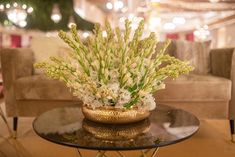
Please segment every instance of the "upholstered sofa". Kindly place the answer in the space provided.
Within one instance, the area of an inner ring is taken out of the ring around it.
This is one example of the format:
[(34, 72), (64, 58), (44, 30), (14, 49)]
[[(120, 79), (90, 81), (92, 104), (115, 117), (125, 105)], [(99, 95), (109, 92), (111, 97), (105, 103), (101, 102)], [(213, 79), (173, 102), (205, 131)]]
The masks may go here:
[[(193, 113), (200, 118), (214, 118), (221, 119), (221, 118), (230, 120), (232, 134), (234, 133), (233, 120), (235, 117), (235, 75), (235, 63), (234, 48), (227, 48), (225, 49), (214, 49), (210, 51), (210, 73), (205, 75), (193, 74), (186, 75), (174, 80), (166, 80), (166, 89), (160, 91), (155, 94), (157, 104), (158, 103), (163, 103), (183, 109)], [(42, 74), (34, 74), (33, 62), (35, 62), (33, 50), (28, 49), (1, 49), (1, 61), (2, 67), (5, 102), (7, 115), (14, 118), (14, 128), (16, 131), (17, 117), (26, 116), (36, 116), (41, 113), (52, 108), (78, 103), (81, 106), (82, 102), (73, 97), (64, 84), (58, 81), (49, 79)]]

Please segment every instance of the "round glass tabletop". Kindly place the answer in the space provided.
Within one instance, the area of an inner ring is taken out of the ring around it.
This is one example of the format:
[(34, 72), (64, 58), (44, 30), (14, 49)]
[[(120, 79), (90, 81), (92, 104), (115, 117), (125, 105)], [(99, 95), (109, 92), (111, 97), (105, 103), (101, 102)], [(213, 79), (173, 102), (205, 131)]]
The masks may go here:
[(44, 113), (35, 119), (33, 123), (33, 127), (36, 133), (41, 137), (55, 143), (72, 147), (99, 150), (134, 150), (155, 148), (172, 144), (182, 141), (192, 136), (199, 129), (199, 120), (193, 115), (185, 111), (164, 105), (157, 105), (157, 108), (153, 111), (148, 119), (136, 123), (121, 125), (115, 125), (101, 124), (85, 120), (80, 107), (74, 106), (53, 109)]

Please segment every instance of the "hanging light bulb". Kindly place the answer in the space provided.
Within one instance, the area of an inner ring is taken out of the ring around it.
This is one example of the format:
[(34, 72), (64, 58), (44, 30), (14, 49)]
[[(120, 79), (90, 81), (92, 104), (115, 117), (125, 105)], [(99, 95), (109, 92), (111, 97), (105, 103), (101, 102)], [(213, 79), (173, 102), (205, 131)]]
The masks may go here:
[(71, 26), (76, 24), (73, 16), (70, 16), (69, 21), (67, 26), (69, 27), (67, 28), (71, 28)]
[(4, 11), (4, 7), (5, 8), (3, 4), (1, 4), (0, 7), (0, 11)]
[(61, 19), (62, 18), (58, 4), (54, 4), (53, 7), (52, 11), (51, 18), (55, 23), (58, 23)]

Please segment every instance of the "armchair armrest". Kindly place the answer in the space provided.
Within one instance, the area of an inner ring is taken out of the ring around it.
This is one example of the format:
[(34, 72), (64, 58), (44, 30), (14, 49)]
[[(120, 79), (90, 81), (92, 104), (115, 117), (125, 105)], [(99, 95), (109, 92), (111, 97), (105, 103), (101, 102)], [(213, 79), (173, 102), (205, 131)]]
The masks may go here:
[(230, 79), (232, 82), (231, 101), (230, 99), (229, 106), (229, 118), (231, 119), (235, 119), (235, 48), (224, 48), (222, 49), (215, 49), (211, 50), (210, 54), (211, 62), (211, 73), (216, 76), (224, 77)]
[(15, 104), (16, 99), (15, 101), (14, 86), (14, 81), (19, 78), (22, 77), (29, 76), (33, 74), (33, 52), (29, 49), (3, 49), (0, 51), (1, 57), (1, 64), (3, 81), (4, 89), (5, 100), (7, 113), (9, 116), (17, 114), (12, 112), (18, 107)]

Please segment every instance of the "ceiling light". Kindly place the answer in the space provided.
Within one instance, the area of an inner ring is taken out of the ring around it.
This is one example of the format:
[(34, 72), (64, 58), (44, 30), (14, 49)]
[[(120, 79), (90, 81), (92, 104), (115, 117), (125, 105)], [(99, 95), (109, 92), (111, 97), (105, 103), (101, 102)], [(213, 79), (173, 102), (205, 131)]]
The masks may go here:
[(174, 30), (175, 28), (176, 27), (174, 23), (172, 23), (168, 22), (170, 23), (165, 23), (164, 25), (164, 29), (167, 30)]
[(106, 8), (109, 10), (112, 10), (113, 8), (113, 6), (111, 2), (107, 2), (106, 4)]
[(174, 17), (172, 21), (174, 24), (178, 24), (181, 25), (185, 24), (186, 21), (184, 17)]
[(27, 10), (27, 13), (32, 13), (33, 12), (33, 8), (31, 7), (30, 6)]

